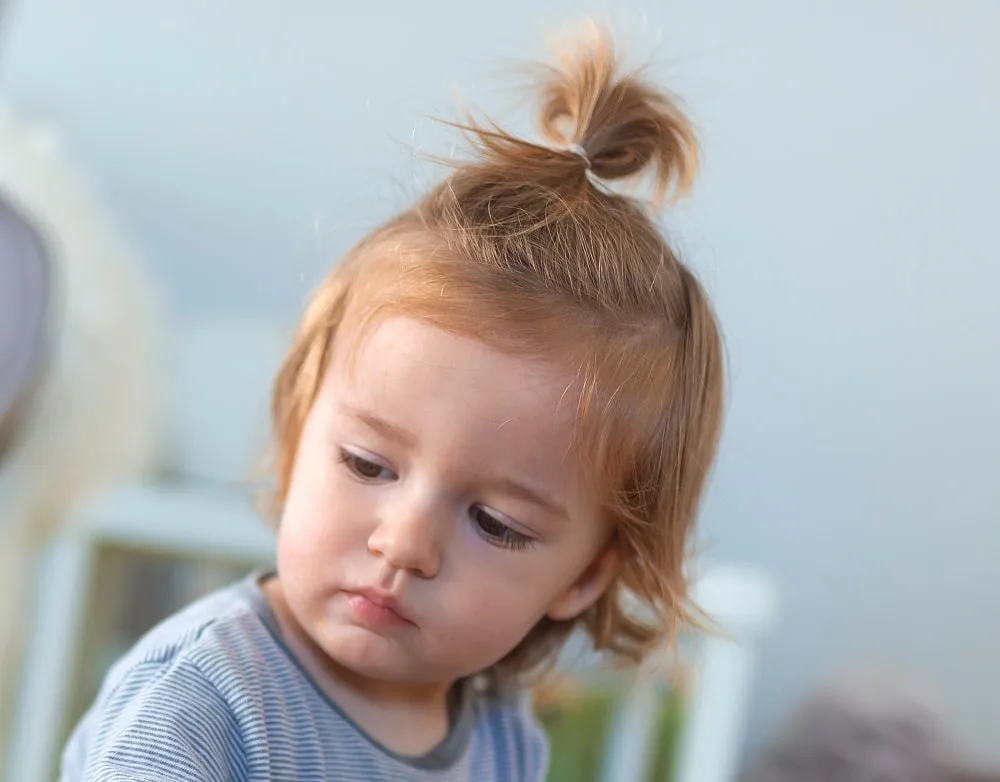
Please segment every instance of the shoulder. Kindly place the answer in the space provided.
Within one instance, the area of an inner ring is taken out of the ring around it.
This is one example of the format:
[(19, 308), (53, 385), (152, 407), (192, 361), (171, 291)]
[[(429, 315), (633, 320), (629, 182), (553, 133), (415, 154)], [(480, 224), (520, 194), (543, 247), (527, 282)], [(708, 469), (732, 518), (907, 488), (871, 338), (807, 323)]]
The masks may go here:
[(241, 778), (233, 773), (242, 763), (243, 735), (246, 731), (238, 693), (253, 689), (254, 674), (267, 664), (268, 656), (280, 653), (246, 584), (238, 584), (208, 596), (157, 625), (113, 666), (89, 712), (77, 726), (63, 756), (63, 779), (116, 779), (163, 778), (193, 780)]
[(543, 782), (546, 776), (549, 760), (549, 744), (547, 736), (533, 710), (531, 694), (529, 690), (517, 690), (481, 698), (478, 707), (477, 729), (482, 732), (493, 747), (501, 763), (516, 768), (515, 778), (532, 782)]
[[(269, 627), (270, 609), (255, 582), (256, 573), (245, 579), (206, 596), (164, 620), (150, 630), (109, 669), (98, 697), (98, 703), (113, 696), (127, 684), (179, 677), (195, 672), (224, 692), (236, 684), (246, 685), (250, 676), (260, 667), (258, 660), (282, 653)], [(231, 681), (236, 672), (241, 672), (242, 681)]]
[(238, 765), (242, 743), (240, 726), (231, 708), (209, 677), (189, 660), (179, 657), (168, 662), (152, 661), (140, 662), (121, 674), (115, 686), (106, 690), (77, 727), (64, 752), (62, 780), (130, 780), (135, 779), (232, 780), (234, 767)]

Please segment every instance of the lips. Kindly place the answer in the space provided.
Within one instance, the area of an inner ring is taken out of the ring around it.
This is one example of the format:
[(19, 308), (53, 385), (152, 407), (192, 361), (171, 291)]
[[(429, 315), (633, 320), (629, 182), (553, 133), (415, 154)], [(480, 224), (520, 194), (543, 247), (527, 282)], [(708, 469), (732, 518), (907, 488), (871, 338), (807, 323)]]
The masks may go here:
[(415, 625), (395, 598), (375, 590), (361, 589), (345, 591), (347, 605), (357, 620), (366, 625), (378, 628), (409, 626)]

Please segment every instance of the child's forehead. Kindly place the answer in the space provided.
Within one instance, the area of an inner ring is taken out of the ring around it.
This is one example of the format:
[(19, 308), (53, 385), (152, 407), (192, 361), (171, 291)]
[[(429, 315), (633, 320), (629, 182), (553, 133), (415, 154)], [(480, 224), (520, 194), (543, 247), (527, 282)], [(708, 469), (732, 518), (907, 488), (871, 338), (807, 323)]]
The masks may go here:
[(524, 419), (547, 429), (572, 430), (575, 426), (579, 392), (576, 377), (554, 360), (520, 355), (406, 316), (392, 315), (381, 319), (362, 333), (350, 326), (339, 334), (332, 354), (331, 373), (342, 390), (368, 404), (427, 401), (431, 398), (444, 397), (457, 406), (455, 412), (466, 417), (479, 416), (485, 425), (507, 426)]
[(578, 386), (577, 373), (569, 364), (534, 346), (525, 345), (523, 350), (515, 347), (514, 339), (503, 345), (491, 343), (443, 324), (398, 313), (387, 312), (366, 322), (345, 322), (339, 330), (331, 358), (347, 375), (357, 375), (359, 370), (384, 373), (389, 370), (416, 371), (424, 369), (467, 374), (484, 382), (508, 382), (512, 377), (528, 387), (540, 389), (560, 386), (560, 395), (568, 395)]

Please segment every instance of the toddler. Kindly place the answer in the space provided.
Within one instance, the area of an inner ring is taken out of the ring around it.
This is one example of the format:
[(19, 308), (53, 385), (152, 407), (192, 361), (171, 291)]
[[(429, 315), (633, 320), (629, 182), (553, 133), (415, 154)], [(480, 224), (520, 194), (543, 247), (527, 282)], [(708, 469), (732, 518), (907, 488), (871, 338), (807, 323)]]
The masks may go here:
[[(464, 125), (475, 154), (420, 200), (361, 240), (326, 276), (309, 303), (273, 390), (278, 566), (205, 598), (154, 628), (110, 672), (95, 703), (76, 728), (63, 756), (62, 780), (167, 780), (475, 780), (544, 780), (548, 746), (523, 693), (576, 627), (587, 631), (595, 646), (627, 662), (637, 662), (691, 615), (684, 568), (689, 538), (721, 426), (723, 365), (719, 331), (704, 292), (655, 227), (651, 203), (689, 187), (697, 159), (691, 124), (663, 91), (618, 67), (608, 36), (595, 31), (539, 76), (541, 143), (526, 142), (489, 123)], [(614, 191), (612, 184), (648, 175), (655, 193), (649, 204)]]

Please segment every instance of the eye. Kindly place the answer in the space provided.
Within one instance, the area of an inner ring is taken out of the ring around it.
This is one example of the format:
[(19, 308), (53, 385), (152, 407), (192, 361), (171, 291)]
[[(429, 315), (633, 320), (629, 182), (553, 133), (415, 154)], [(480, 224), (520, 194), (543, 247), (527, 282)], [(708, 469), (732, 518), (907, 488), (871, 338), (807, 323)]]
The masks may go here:
[(534, 542), (531, 538), (515, 530), (496, 515), (479, 506), (473, 506), (470, 512), (471, 517), (480, 534), (490, 543), (499, 547), (514, 550), (524, 550), (530, 548)]
[(390, 469), (379, 463), (372, 457), (341, 448), (339, 460), (358, 478), (365, 481), (379, 481), (394, 480), (397, 476)]

